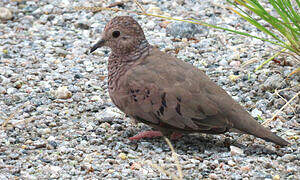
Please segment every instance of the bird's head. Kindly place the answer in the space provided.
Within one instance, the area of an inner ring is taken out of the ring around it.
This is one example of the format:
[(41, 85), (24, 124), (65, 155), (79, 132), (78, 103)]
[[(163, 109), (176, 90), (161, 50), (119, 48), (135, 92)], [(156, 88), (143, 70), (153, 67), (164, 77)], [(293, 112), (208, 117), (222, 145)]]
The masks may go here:
[(132, 17), (128, 16), (117, 16), (108, 22), (105, 27), (100, 40), (91, 48), (91, 52), (95, 51), (98, 48), (105, 46), (111, 48), (112, 52), (116, 54), (123, 55), (129, 54), (139, 48), (142, 43), (147, 43), (144, 33), (141, 27)]

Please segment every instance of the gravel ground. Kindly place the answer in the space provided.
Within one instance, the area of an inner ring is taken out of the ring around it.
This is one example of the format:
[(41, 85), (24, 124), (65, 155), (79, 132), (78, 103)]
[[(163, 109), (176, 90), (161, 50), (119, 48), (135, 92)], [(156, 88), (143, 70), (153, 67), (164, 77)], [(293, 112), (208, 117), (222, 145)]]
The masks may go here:
[[(131, 142), (127, 138), (150, 127), (142, 124), (135, 124), (112, 104), (107, 91), (107, 61), (110, 49), (101, 48), (91, 55), (86, 52), (99, 39), (104, 25), (114, 16), (127, 14), (107, 11), (95, 13), (87, 11), (74, 11), (73, 6), (108, 6), (101, 1), (83, 0), (72, 1), (68, 0), (1, 0), (0, 5), (0, 124), (6, 124), (5, 128), (0, 128), (0, 179), (143, 179), (158, 179), (169, 178), (164, 174), (146, 163), (150, 161), (176, 174), (177, 169), (169, 147), (161, 138)], [(262, 69), (254, 73), (255, 68), (274, 53), (276, 47), (264, 42), (194, 25), (162, 20), (158, 18), (139, 16), (132, 14), (141, 24), (150, 43), (154, 44), (164, 51), (174, 54), (179, 58), (192, 64), (203, 70), (248, 110), (259, 122), (269, 118), (299, 91), (299, 75), (295, 75), (286, 80), (287, 75), (297, 67), (296, 63), (287, 56), (283, 56), (277, 59), (285, 61), (286, 66), (271, 62)], [(299, 138), (300, 108), (298, 96), (268, 126), (277, 134), (290, 142), (291, 146), (281, 148), (260, 139), (233, 133), (222, 135), (206, 135), (200, 134), (186, 135), (179, 140), (172, 142), (179, 156), (179, 161), (183, 169), (184, 179), (199, 179), (203, 178), (216, 179), (300, 179), (300, 157)], [(264, 35), (224, 7), (225, 0), (209, 1), (179, 0), (175, 1), (141, 0), (146, 12), (182, 18), (194, 18), (225, 27), (234, 28), (260, 36)], [(121, 8), (128, 10), (139, 10), (133, 2), (126, 2)]]

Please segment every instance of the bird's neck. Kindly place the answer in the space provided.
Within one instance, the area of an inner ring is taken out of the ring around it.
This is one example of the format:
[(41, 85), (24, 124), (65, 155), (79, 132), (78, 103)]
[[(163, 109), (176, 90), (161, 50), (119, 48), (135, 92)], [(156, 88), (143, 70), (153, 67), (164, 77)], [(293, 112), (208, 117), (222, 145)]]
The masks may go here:
[(120, 61), (126, 62), (135, 61), (139, 59), (144, 55), (147, 54), (148, 51), (150, 47), (150, 45), (146, 39), (139, 41), (138, 45), (134, 46), (131, 46), (134, 48), (132, 48), (133, 50), (129, 52), (122, 52), (121, 54), (113, 52), (112, 51), (112, 55), (114, 55), (118, 57)]
[(140, 60), (144, 59), (149, 53), (151, 46), (147, 41), (146, 39), (144, 42), (140, 43), (140, 44), (136, 50), (129, 53), (120, 55), (120, 54), (112, 52), (109, 58), (108, 63), (108, 81), (109, 89), (112, 90), (118, 88), (119, 84), (118, 82), (120, 78), (121, 77), (136, 63)]

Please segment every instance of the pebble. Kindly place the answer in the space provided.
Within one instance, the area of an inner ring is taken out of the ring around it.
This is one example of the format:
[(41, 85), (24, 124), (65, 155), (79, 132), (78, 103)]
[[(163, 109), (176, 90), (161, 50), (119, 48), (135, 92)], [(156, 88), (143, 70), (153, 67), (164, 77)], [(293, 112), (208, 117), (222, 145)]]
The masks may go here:
[(68, 99), (72, 97), (72, 93), (70, 92), (66, 86), (61, 86), (63, 87), (60, 87), (56, 90), (54, 94), (55, 94), (56, 98), (61, 99)]
[(126, 154), (122, 153), (120, 153), (118, 157), (122, 159), (122, 160), (126, 160), (127, 158)]
[(228, 66), (228, 62), (224, 59), (222, 59), (219, 63), (220, 66), (224, 66), (224, 67)]
[(183, 22), (173, 22), (168, 25), (166, 29), (166, 34), (175, 38), (191, 38), (195, 36), (195, 34), (202, 33), (203, 33), (201, 29), (196, 25), (191, 23)]
[(280, 180), (280, 176), (279, 175), (275, 175), (271, 178), (274, 180)]
[(262, 115), (262, 111), (261, 111), (256, 108), (255, 109), (251, 111), (251, 115), (254, 117), (261, 117)]
[(149, 21), (146, 25), (147, 28), (151, 30), (153, 30), (155, 28), (156, 24), (154, 21)]
[(234, 161), (230, 160), (228, 161), (228, 165), (233, 166), (237, 165), (236, 164)]
[(54, 7), (52, 4), (48, 4), (42, 7), (42, 10), (45, 14), (49, 14), (53, 11)]
[(241, 64), (240, 61), (231, 61), (229, 65), (236, 68), (240, 67)]
[(244, 151), (243, 153), (243, 150), (235, 146), (230, 146), (230, 150), (231, 156), (239, 155), (243, 155)]
[(147, 11), (147, 13), (152, 14), (160, 15), (163, 14), (163, 13), (160, 8), (156, 6), (150, 5), (150, 6)]
[(0, 7), (0, 20), (9, 20), (13, 18), (13, 14), (12, 13), (9, 9), (4, 7)]
[(0, 86), (0, 94), (5, 94), (6, 93), (6, 89), (4, 87)]
[(212, 173), (210, 175), (209, 173), (209, 178), (212, 179), (218, 179), (220, 178), (216, 175), (218, 174)]
[(297, 158), (296, 155), (289, 154), (285, 154), (281, 159), (282, 159), (282, 161), (286, 162), (290, 162), (296, 159)]
[(236, 75), (230, 75), (229, 78), (231, 81), (236, 82), (239, 78), (240, 80), (240, 76)]
[(264, 90), (271, 90), (278, 89), (282, 88), (285, 83), (283, 78), (280, 74), (277, 74), (273, 75), (267, 78), (267, 79), (263, 84), (263, 86), (262, 86)]
[(10, 94), (14, 94), (17, 90), (14, 88), (8, 88), (6, 91), (6, 93), (12, 95)]

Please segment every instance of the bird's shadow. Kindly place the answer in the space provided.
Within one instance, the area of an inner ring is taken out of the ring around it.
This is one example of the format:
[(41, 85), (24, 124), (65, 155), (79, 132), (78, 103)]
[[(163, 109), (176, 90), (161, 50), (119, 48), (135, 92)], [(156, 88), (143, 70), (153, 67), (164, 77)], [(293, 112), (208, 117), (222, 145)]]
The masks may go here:
[[(275, 155), (282, 156), (283, 154), (279, 151), (275, 151), (270, 149), (263, 145), (258, 145), (251, 143), (247, 145), (240, 143), (236, 140), (226, 136), (214, 135), (188, 134), (190, 135), (185, 135), (177, 140), (171, 140), (172, 145), (178, 154), (187, 154), (204, 153), (204, 152), (208, 154), (213, 153), (219, 153), (230, 152), (230, 146), (234, 146), (239, 148), (243, 150), (245, 156), (254, 155)], [(141, 141), (148, 142), (152, 144), (151, 150), (152, 149), (162, 148), (165, 153), (171, 150), (163, 138), (147, 138), (139, 141), (131, 141), (130, 144), (138, 146)]]

